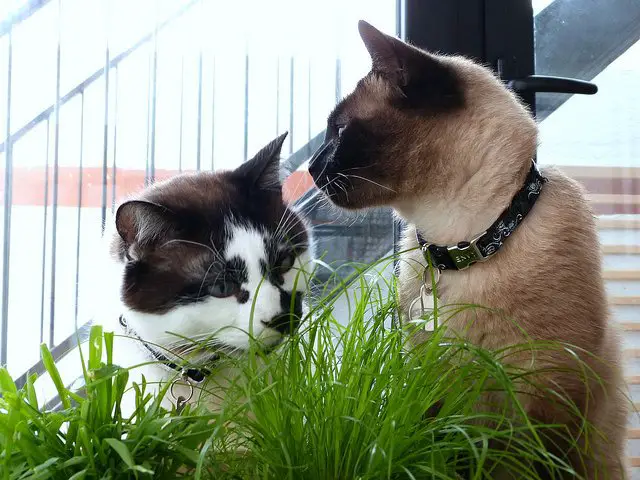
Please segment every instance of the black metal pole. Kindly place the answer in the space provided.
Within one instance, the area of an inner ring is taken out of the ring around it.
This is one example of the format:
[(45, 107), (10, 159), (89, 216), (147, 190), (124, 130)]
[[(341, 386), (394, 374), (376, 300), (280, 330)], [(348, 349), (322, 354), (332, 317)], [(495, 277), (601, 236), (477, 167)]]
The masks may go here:
[[(444, 2), (440, 0), (405, 0), (405, 39), (418, 47), (447, 54), (460, 54), (474, 59), (500, 72), (504, 82), (535, 74), (533, 15), (531, 0), (448, 0)], [(535, 96), (531, 93), (521, 95), (526, 104), (535, 112)]]

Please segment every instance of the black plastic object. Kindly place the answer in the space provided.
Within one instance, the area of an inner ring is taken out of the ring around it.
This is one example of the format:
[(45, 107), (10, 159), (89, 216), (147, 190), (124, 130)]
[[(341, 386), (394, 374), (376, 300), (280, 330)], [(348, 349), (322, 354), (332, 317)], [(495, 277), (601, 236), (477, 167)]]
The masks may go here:
[(593, 83), (581, 80), (570, 78), (540, 75), (531, 75), (524, 78), (509, 81), (508, 86), (515, 91), (519, 93), (531, 92), (534, 93), (546, 92), (551, 93), (580, 94), (592, 95), (598, 92), (598, 87)]

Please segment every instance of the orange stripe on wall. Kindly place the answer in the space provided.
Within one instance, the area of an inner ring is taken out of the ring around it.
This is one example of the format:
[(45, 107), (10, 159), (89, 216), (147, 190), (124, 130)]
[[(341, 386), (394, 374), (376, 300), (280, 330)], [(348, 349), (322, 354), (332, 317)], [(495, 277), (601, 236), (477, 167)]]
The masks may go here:
[[(630, 214), (640, 214), (640, 203), (631, 201), (623, 194), (640, 194), (640, 177), (635, 176), (622, 178), (592, 177), (577, 178), (582, 182), (590, 193), (620, 195), (620, 201), (600, 202), (592, 205), (597, 214), (625, 213)], [(44, 193), (48, 181), (48, 205), (53, 204), (53, 169), (41, 167), (14, 167), (13, 174), (12, 204), (20, 206), (43, 206), (45, 202)], [(82, 207), (98, 207), (102, 206), (103, 182), (102, 167), (87, 167), (82, 170)], [(78, 193), (80, 172), (78, 167), (59, 167), (58, 192), (58, 206), (73, 207), (78, 206)], [(145, 170), (116, 169), (116, 203), (144, 188)], [(296, 200), (313, 186), (313, 181), (306, 170), (299, 170), (292, 173), (285, 182), (283, 190), (284, 200), (290, 203)], [(108, 168), (106, 177), (107, 205), (111, 204), (114, 169)], [(180, 173), (176, 170), (156, 170), (155, 175), (156, 180), (164, 180)], [(4, 170), (0, 168), (0, 205), (4, 197)]]
[[(51, 205), (53, 201), (53, 168), (35, 167), (29, 168), (19, 167), (13, 169), (13, 176), (12, 205), (21, 206), (43, 206), (45, 202), (44, 192), (48, 182), (47, 205)], [(80, 173), (78, 167), (58, 167), (58, 194), (57, 205), (65, 207), (71, 207), (78, 206), (78, 196)], [(102, 206), (103, 184), (103, 173), (101, 167), (89, 167), (82, 170), (82, 207), (98, 207)], [(116, 190), (115, 195), (116, 203), (141, 190), (145, 183), (145, 170), (115, 169)], [(293, 202), (313, 186), (313, 181), (307, 171), (296, 171), (290, 175), (284, 183), (283, 196), (288, 203)], [(106, 181), (107, 205), (110, 205), (113, 194), (113, 180), (114, 170), (110, 167), (107, 171)], [(155, 177), (156, 181), (164, 180), (178, 174), (178, 170), (155, 170)], [(0, 205), (4, 202), (4, 170), (0, 170)]]
[(314, 187), (314, 182), (307, 170), (299, 170), (292, 173), (285, 181), (283, 187), (283, 195), (285, 202), (290, 203), (294, 202), (310, 189)]

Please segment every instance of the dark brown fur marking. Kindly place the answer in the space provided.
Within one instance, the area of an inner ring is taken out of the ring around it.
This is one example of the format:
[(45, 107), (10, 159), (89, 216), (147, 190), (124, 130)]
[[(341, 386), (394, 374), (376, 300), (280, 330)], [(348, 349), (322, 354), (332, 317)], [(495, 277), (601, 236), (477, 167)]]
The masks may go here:
[[(284, 204), (279, 176), (279, 157), (284, 135), (262, 149), (255, 157), (234, 171), (216, 173), (204, 172), (183, 174), (154, 185), (140, 193), (137, 197), (121, 205), (116, 215), (118, 235), (114, 236), (111, 248), (112, 255), (127, 262), (122, 291), (123, 302), (129, 307), (141, 312), (162, 313), (182, 303), (194, 301), (208, 296), (208, 287), (223, 276), (231, 275), (242, 284), (242, 268), (221, 260), (228, 240), (228, 225), (243, 224), (265, 232), (268, 240), (285, 219), (291, 242), (286, 239), (274, 239), (266, 247), (273, 264), (284, 253), (298, 254), (308, 248), (307, 230), (301, 219)], [(239, 292), (238, 301), (242, 301), (243, 292)]]

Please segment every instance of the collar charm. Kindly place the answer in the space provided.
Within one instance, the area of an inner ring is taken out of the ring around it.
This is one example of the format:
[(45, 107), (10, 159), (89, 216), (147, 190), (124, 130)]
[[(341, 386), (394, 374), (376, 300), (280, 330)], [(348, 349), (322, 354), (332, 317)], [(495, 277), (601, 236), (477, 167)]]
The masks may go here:
[(135, 331), (129, 327), (123, 315), (120, 315), (119, 320), (120, 325), (124, 328), (125, 333), (134, 337), (150, 352), (154, 359), (168, 367), (180, 373), (181, 379), (184, 381), (188, 381), (190, 385), (202, 383), (211, 372), (205, 368), (199, 368), (201, 369), (183, 367), (177, 364), (162, 353), (156, 350), (139, 337)]
[(410, 323), (418, 325), (426, 331), (434, 331), (437, 327), (437, 302), (436, 293), (433, 287), (436, 287), (440, 277), (440, 270), (426, 266), (423, 271), (422, 282), (418, 296), (411, 302), (408, 314)]

